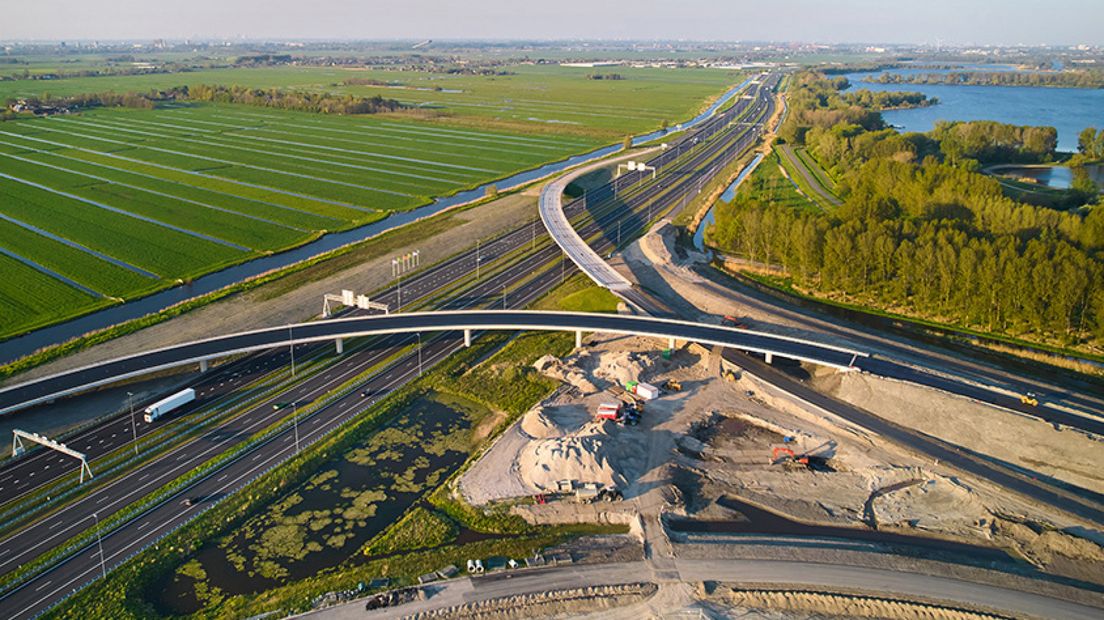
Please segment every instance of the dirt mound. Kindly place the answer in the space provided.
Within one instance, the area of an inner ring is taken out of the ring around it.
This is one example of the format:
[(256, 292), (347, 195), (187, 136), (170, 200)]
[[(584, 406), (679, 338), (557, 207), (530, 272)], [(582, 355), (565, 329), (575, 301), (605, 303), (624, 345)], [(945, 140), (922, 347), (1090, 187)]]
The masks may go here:
[(882, 495), (872, 502), (878, 524), (911, 527), (933, 531), (964, 535), (977, 534), (981, 525), (989, 522), (993, 517), (974, 493), (952, 479), (936, 476), (914, 485)]
[(532, 366), (543, 375), (553, 379), (558, 380), (573, 386), (583, 394), (591, 394), (599, 390), (586, 376), (585, 373), (578, 369), (568, 365), (554, 356), (546, 355), (537, 360)]
[(590, 418), (583, 407), (575, 405), (543, 406), (538, 405), (526, 413), (521, 422), (521, 430), (527, 435), (535, 439), (542, 439), (562, 436), (577, 429)]
[(579, 356), (580, 361), (587, 361), (593, 377), (623, 386), (630, 381), (642, 381), (642, 375), (652, 366), (652, 361), (647, 354), (637, 352), (619, 351), (601, 353), (597, 356)]
[(575, 433), (533, 441), (523, 448), (519, 458), (519, 468), (522, 479), (535, 488), (543, 490), (554, 490), (559, 480), (572, 480), (581, 483), (595, 482), (605, 486), (624, 487), (629, 479), (635, 478), (637, 472), (643, 464), (643, 456), (633, 443), (622, 441), (609, 435), (617, 426), (608, 422), (588, 422)]

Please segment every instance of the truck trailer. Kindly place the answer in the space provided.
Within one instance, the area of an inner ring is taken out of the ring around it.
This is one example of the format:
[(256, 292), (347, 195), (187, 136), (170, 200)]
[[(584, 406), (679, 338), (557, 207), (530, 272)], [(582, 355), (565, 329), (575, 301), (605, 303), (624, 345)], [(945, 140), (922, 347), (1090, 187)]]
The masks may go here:
[(144, 422), (151, 423), (167, 413), (195, 399), (195, 389), (188, 388), (160, 400), (145, 408), (144, 413)]

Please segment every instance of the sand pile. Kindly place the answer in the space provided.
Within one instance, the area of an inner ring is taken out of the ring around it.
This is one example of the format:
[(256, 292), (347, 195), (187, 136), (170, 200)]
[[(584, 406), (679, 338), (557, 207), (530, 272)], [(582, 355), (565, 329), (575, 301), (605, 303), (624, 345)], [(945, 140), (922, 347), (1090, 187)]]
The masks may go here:
[(546, 406), (539, 405), (527, 412), (521, 421), (521, 430), (530, 437), (536, 439), (542, 439), (562, 436), (577, 429), (589, 419), (588, 413), (582, 405), (570, 405)]
[(629, 480), (634, 479), (643, 465), (644, 456), (637, 442), (626, 441), (624, 437), (610, 437), (611, 432), (619, 434), (616, 424), (608, 422), (588, 422), (576, 432), (563, 436), (534, 440), (523, 448), (519, 457), (520, 475), (525, 482), (540, 490), (555, 490), (557, 481), (571, 480), (581, 483), (595, 482), (605, 486), (623, 488)]
[(596, 356), (584, 351), (576, 355), (574, 360), (576, 365), (588, 369), (593, 378), (607, 381), (611, 383), (623, 386), (630, 381), (640, 381), (644, 379), (643, 374), (653, 365), (649, 355), (637, 352), (621, 351), (603, 352)]
[(591, 382), (581, 370), (566, 364), (554, 356), (546, 355), (537, 360), (532, 366), (543, 375), (553, 379), (558, 380), (573, 386), (583, 394), (590, 394), (598, 391), (597, 387)]

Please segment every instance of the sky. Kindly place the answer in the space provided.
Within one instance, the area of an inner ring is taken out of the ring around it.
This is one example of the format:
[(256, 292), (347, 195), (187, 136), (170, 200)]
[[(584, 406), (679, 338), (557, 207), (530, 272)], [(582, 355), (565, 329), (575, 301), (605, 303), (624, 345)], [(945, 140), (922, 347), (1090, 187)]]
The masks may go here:
[(1104, 44), (1104, 0), (1059, 0), (1047, 3), (1034, 0), (391, 0), (6, 0), (0, 23), (0, 40), (73, 40), (221, 38), (278, 39), (633, 39), (911, 43), (963, 45), (1040, 44)]

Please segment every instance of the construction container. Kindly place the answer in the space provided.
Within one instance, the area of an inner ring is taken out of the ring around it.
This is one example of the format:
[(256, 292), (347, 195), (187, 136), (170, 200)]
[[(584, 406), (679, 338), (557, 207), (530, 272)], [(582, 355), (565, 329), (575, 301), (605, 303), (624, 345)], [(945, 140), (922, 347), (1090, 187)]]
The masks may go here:
[(602, 403), (599, 407), (596, 414), (596, 419), (607, 420), (616, 420), (620, 418), (621, 412), (621, 405), (618, 403)]
[(636, 395), (647, 400), (652, 400), (659, 397), (659, 389), (651, 384), (641, 382), (636, 384), (633, 390)]

